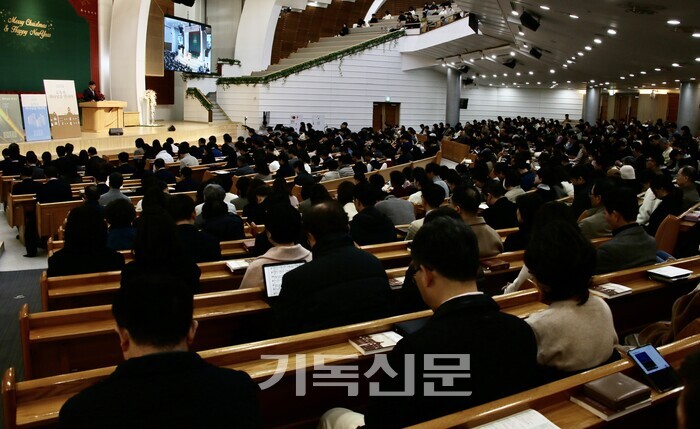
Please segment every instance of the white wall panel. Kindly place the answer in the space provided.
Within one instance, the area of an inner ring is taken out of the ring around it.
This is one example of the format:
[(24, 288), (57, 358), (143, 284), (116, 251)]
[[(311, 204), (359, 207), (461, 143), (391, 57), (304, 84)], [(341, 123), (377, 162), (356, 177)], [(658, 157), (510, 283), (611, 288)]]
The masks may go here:
[[(328, 126), (337, 127), (346, 120), (352, 130), (372, 125), (373, 102), (385, 102), (387, 96), (395, 103), (401, 103), (400, 120), (403, 125), (416, 127), (421, 123), (431, 123), (444, 121), (446, 92), (444, 74), (428, 69), (403, 72), (401, 68), (401, 55), (392, 41), (359, 54), (326, 64), (274, 82), (269, 85), (247, 86), (232, 86), (227, 89), (219, 87), (217, 98), (222, 109), (235, 121), (239, 121), (243, 111), (248, 111), (249, 125), (259, 127), (263, 111), (271, 111), (270, 126), (279, 123), (290, 125), (292, 115), (302, 115), (305, 122), (310, 122), (314, 115), (324, 115)], [(260, 109), (254, 115), (249, 107), (258, 104)]]
[(529, 117), (563, 119), (565, 114), (569, 114), (572, 120), (576, 120), (581, 117), (583, 106), (583, 95), (575, 90), (538, 89), (470, 87), (462, 90), (462, 98), (469, 98), (468, 110), (462, 109), (460, 113), (461, 122), (474, 120), (491, 119), (501, 116), (505, 117), (524, 116)]

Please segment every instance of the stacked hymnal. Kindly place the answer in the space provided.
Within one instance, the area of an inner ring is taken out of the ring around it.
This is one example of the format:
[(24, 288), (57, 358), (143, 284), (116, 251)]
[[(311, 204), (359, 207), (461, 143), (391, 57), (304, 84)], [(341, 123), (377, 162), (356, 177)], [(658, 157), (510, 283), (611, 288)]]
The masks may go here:
[(609, 421), (627, 414), (651, 404), (651, 388), (621, 373), (616, 373), (585, 384), (581, 394), (571, 396), (570, 400), (585, 409), (605, 420)]
[(389, 278), (389, 284), (392, 289), (398, 289), (402, 287), (404, 283), (405, 279), (405, 275), (404, 277), (399, 277)]
[(482, 267), (487, 270), (492, 271), (499, 271), (506, 270), (510, 268), (510, 263), (506, 261), (499, 259), (487, 259), (480, 262)]
[(473, 429), (558, 429), (559, 427), (554, 424), (540, 413), (531, 409), (529, 409), (513, 415), (482, 425), (476, 427)]
[(610, 299), (629, 294), (632, 292), (632, 289), (628, 287), (614, 283), (606, 283), (591, 288), (590, 291), (593, 294), (605, 299)]
[(700, 221), (700, 211), (693, 211), (683, 216), (683, 220), (687, 221), (696, 222)]
[(659, 268), (648, 270), (649, 276), (651, 279), (666, 282), (673, 282), (684, 279), (688, 277), (692, 274), (692, 271), (671, 266), (665, 266)]
[(246, 259), (238, 259), (230, 260), (226, 261), (226, 265), (232, 272), (246, 270), (250, 263), (254, 258), (248, 258)]
[(395, 332), (389, 331), (380, 333), (364, 335), (350, 339), (349, 343), (363, 355), (368, 355), (385, 352), (392, 350), (397, 343), (402, 339), (402, 336)]

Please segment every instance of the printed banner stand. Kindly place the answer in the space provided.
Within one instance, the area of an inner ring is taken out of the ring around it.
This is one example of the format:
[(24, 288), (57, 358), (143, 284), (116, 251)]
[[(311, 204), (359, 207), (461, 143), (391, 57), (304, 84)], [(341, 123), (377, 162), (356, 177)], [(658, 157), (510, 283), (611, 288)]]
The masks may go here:
[(79, 138), (81, 134), (80, 122), (74, 81), (70, 80), (44, 80), (44, 85), (47, 101), (52, 135), (54, 139)]
[(47, 140), (51, 140), (51, 133), (49, 125), (49, 119), (46, 98), (44, 94), (21, 94), (22, 110), (25, 125), (26, 139), (27, 142)]
[(15, 143), (24, 141), (24, 134), (22, 124), (22, 119), (19, 101), (19, 96), (15, 94), (0, 94), (0, 143)]

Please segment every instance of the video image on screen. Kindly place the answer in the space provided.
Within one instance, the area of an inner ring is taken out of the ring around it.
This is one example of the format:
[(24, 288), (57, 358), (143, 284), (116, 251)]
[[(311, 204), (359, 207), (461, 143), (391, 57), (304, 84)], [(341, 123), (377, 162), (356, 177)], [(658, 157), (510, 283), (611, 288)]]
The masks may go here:
[(211, 73), (211, 62), (212, 40), (211, 27), (207, 25), (173, 17), (166, 16), (164, 23), (164, 63), (166, 70), (207, 74)]

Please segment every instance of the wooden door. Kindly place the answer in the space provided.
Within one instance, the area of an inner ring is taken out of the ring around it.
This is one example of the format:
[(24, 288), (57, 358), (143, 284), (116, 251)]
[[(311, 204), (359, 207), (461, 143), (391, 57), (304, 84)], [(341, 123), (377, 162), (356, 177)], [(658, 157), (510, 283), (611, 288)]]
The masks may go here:
[(669, 121), (673, 122), (677, 122), (678, 115), (679, 101), (679, 93), (668, 93), (668, 102), (666, 118)]
[(395, 126), (400, 124), (400, 103), (382, 102), (373, 102), (373, 118), (372, 125), (373, 129), (378, 130), (384, 129), (386, 125)]

